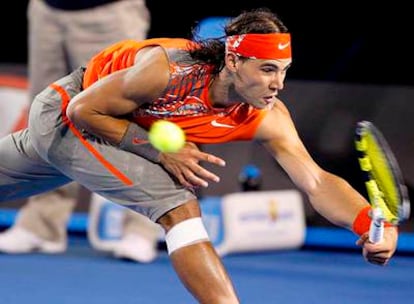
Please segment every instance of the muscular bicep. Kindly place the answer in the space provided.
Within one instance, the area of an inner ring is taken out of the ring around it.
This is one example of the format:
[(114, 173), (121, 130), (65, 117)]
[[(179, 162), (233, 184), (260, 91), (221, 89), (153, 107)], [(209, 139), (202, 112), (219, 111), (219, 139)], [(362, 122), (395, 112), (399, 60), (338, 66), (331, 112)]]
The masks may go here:
[(150, 103), (160, 97), (168, 84), (170, 75), (168, 58), (164, 50), (160, 47), (150, 47), (142, 50), (137, 54), (135, 61), (134, 68), (128, 70), (124, 76), (123, 91), (122, 97), (126, 99), (134, 102), (137, 107), (145, 103)]
[(266, 116), (260, 126), (257, 133), (257, 137), (278, 162), (287, 173), (295, 184), (302, 190), (309, 193), (313, 191), (317, 186), (324, 171), (316, 164), (307, 150), (299, 136), (289, 113), (283, 103), (278, 102), (270, 112)]
[(141, 50), (137, 55), (135, 63), (132, 67), (115, 72), (101, 79), (83, 91), (72, 99), (69, 105), (67, 112), (69, 118), (76, 126), (105, 139), (113, 143), (119, 143), (126, 129), (129, 122), (121, 117), (131, 113), (143, 104), (153, 101), (161, 95), (167, 85), (169, 77), (169, 67), (166, 55), (159, 47), (154, 47)]
[(136, 56), (135, 64), (131, 67), (113, 73), (101, 79), (73, 98), (70, 103), (70, 112), (83, 111), (87, 110), (105, 115), (119, 116), (130, 113), (144, 103), (150, 102), (160, 96), (168, 83), (169, 75), (168, 61), (164, 51), (157, 47), (142, 49)]

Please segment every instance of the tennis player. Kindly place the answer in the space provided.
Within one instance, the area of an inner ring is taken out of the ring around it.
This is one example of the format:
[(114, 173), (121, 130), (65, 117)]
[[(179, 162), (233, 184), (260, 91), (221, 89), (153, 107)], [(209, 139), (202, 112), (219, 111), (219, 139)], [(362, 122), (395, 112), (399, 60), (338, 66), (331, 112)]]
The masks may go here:
[[(386, 227), (383, 243), (371, 244), (366, 240), (369, 226), (368, 202), (344, 180), (321, 169), (309, 155), (296, 131), (286, 106), (277, 97), (279, 91), (283, 89), (286, 73), (291, 64), (291, 40), (287, 28), (276, 15), (265, 9), (246, 11), (230, 21), (225, 28), (226, 40), (193, 41), (165, 38), (140, 41), (123, 41), (109, 47), (95, 56), (85, 69), (81, 68), (54, 83), (37, 96), (31, 108), (28, 128), (4, 138), (0, 141), (0, 191), (2, 200), (11, 200), (49, 190), (74, 180), (91, 190), (145, 215), (162, 226), (166, 233), (166, 242), (171, 261), (182, 283), (200, 303), (240, 303), (231, 280), (209, 239), (201, 219), (199, 204), (193, 190), (198, 185), (207, 186), (208, 181), (218, 181), (218, 177), (200, 166), (198, 161), (208, 161), (219, 165), (223, 163), (222, 159), (198, 151), (194, 143), (213, 144), (239, 140), (258, 140), (264, 145), (285, 170), (298, 187), (306, 194), (317, 211), (336, 225), (350, 229), (362, 237), (358, 240), (368, 261), (382, 265), (386, 264), (395, 251), (398, 233), (395, 227)], [(147, 144), (147, 129), (156, 119), (165, 119), (177, 123), (185, 130), (189, 144), (178, 153), (160, 153)]]

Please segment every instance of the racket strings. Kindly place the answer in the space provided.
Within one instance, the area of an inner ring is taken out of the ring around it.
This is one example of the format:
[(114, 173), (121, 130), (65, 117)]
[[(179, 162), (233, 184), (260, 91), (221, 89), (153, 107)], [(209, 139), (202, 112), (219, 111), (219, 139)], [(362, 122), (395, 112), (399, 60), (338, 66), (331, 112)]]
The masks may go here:
[(359, 121), (355, 133), (355, 143), (361, 170), (364, 174), (367, 191), (371, 205), (385, 210), (385, 220), (396, 225), (409, 218), (410, 214), (410, 201), (407, 188), (404, 182), (399, 165), (390, 147), (381, 132), (370, 121)]
[(374, 205), (375, 207), (380, 208), (386, 221), (393, 223), (398, 223), (398, 216), (399, 212), (398, 208), (400, 199), (393, 173), (391, 168), (389, 167), (387, 159), (384, 152), (373, 136), (366, 132), (360, 135), (360, 139), (356, 142), (358, 152), (360, 151), (359, 161), (361, 169), (366, 173), (366, 186), (369, 199)]
[[(383, 199), (385, 205), (393, 215), (393, 220), (397, 220), (398, 216), (398, 209), (400, 197), (398, 190), (398, 186), (396, 181), (394, 177), (394, 174), (390, 166), (387, 158), (385, 152), (378, 143), (372, 136), (367, 136), (369, 143), (367, 152), (368, 158), (371, 158), (372, 173), (374, 180), (377, 182), (380, 193), (379, 194)], [(387, 215), (387, 220), (392, 220)]]

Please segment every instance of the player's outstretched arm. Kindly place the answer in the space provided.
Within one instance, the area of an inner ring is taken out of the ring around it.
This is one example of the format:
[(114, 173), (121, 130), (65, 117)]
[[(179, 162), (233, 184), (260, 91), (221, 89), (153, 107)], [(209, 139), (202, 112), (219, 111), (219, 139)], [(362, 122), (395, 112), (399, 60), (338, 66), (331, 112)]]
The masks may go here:
[[(259, 128), (256, 136), (264, 145), (287, 173), (295, 184), (306, 194), (315, 210), (335, 225), (349, 229), (362, 237), (369, 229), (369, 214), (364, 212), (369, 205), (365, 198), (359, 193), (345, 180), (324, 170), (316, 164), (304, 146), (298, 135), (287, 108), (281, 102), (277, 102), (274, 107), (264, 119)], [(364, 255), (369, 262), (384, 265), (395, 252), (398, 233), (396, 228), (391, 227), (387, 229), (383, 242), (373, 245), (361, 240), (364, 250)]]

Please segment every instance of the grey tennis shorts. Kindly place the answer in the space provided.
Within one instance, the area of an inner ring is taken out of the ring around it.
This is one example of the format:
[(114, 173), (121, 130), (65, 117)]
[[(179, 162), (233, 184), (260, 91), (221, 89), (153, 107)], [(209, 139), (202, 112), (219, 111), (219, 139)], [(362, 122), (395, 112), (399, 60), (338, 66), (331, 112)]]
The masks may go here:
[(170, 210), (191, 200), (196, 198), (193, 192), (181, 186), (178, 181), (160, 166), (132, 153), (124, 151), (100, 139), (87, 135), (70, 123), (65, 114), (65, 108), (72, 97), (81, 91), (83, 69), (79, 69), (68, 76), (61, 79), (43, 91), (35, 98), (30, 111), (28, 129), (17, 132), (0, 140), (0, 200), (3, 201), (21, 198), (56, 188), (73, 180), (112, 201), (132, 209), (147, 216), (154, 221)]

